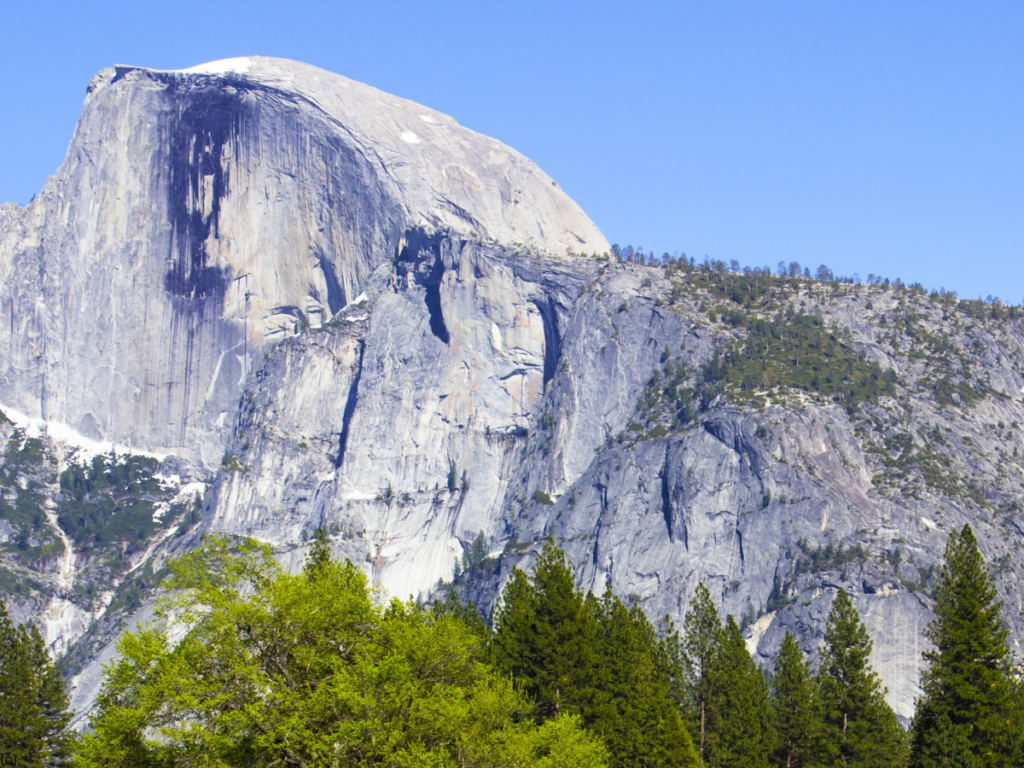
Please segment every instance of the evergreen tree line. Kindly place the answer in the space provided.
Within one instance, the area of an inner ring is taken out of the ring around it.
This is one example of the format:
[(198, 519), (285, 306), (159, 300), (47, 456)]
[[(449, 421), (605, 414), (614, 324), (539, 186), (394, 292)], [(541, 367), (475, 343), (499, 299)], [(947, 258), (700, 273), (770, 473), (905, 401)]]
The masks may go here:
[(605, 742), (614, 766), (702, 766), (754, 768), (845, 765), (881, 768), (907, 765), (908, 743), (867, 660), (872, 646), (858, 614), (845, 592), (838, 592), (829, 617), (819, 674), (812, 675), (795, 640), (787, 634), (774, 676), (765, 675), (748, 652), (740, 628), (732, 615), (722, 621), (707, 588), (700, 584), (686, 614), (682, 634), (666, 622), (659, 634), (636, 605), (629, 609), (607, 589), (601, 599), (577, 590), (562, 553), (549, 543), (537, 562), (531, 579), (517, 571), (505, 591), (496, 617), (492, 643), (497, 666), (517, 678), (534, 698), (540, 718), (567, 711), (579, 714), (583, 724)]
[(600, 597), (577, 588), (564, 554), (549, 541), (529, 575), (515, 569), (489, 626), (472, 604), (462, 605), (453, 593), (431, 606), (382, 600), (358, 568), (333, 560), (323, 531), (317, 533), (301, 574), (284, 573), (268, 548), (249, 543), (233, 550), (220, 538), (175, 562), (161, 613), (189, 631), (173, 642), (163, 625), (150, 625), (120, 638), (120, 658), (109, 666), (90, 733), (74, 742), (68, 734), (67, 697), (37, 631), (15, 626), (0, 609), (0, 749), (23, 765), (141, 766), (218, 765), (378, 766), (709, 767), (1007, 768), (1024, 765), (1024, 688), (1013, 674), (1000, 605), (969, 525), (950, 536), (938, 582), (921, 695), (909, 734), (901, 729), (870, 664), (871, 642), (851, 598), (841, 589), (833, 600), (816, 673), (788, 632), (771, 675), (756, 666), (733, 616), (722, 619), (706, 586), (698, 586), (680, 630), (667, 621), (656, 628), (637, 605), (628, 606), (607, 588)]
[[(780, 261), (775, 269), (770, 266), (744, 266), (735, 258), (727, 262), (706, 256), (701, 261), (683, 254), (665, 252), (659, 257), (649, 250), (645, 255), (643, 247), (635, 248), (631, 245), (621, 246), (613, 243), (609, 253), (602, 257), (594, 253), (595, 258), (612, 258), (618, 262), (654, 267), (662, 267), (683, 272), (696, 271), (720, 278), (730, 274), (790, 280), (810, 280), (837, 285), (860, 285), (862, 281), (858, 272), (849, 277), (835, 273), (826, 264), (821, 264), (814, 270), (795, 261), (790, 262)], [(990, 294), (985, 297), (979, 295), (977, 300), (960, 300), (961, 308), (979, 317), (990, 316), (995, 319), (1006, 317), (1013, 319), (1020, 316), (1019, 311), (1024, 302), (1015, 305)], [(949, 291), (942, 287), (928, 291), (920, 282), (905, 283), (900, 277), (891, 280), (880, 275), (870, 274), (862, 282), (868, 285), (907, 291), (912, 294), (929, 295), (933, 298), (957, 302), (958, 296), (957, 291)], [(1004, 314), (1000, 309), (1012, 310)]]
[(970, 526), (950, 535), (936, 591), (935, 620), (925, 632), (933, 648), (926, 653), (921, 695), (909, 734), (902, 730), (870, 663), (872, 643), (853, 602), (843, 589), (835, 595), (827, 621), (817, 671), (813, 673), (795, 639), (787, 632), (771, 675), (756, 666), (733, 615), (722, 621), (708, 589), (701, 583), (688, 607), (681, 633), (667, 619), (658, 633), (637, 605), (628, 608), (607, 588), (601, 598), (577, 589), (562, 552), (549, 542), (529, 577), (517, 570), (503, 593), (490, 638), (495, 665), (521, 682), (534, 699), (538, 718), (571, 711), (607, 745), (611, 766), (814, 767), (881, 768), (992, 767), (1024, 766), (1024, 685), (1012, 668), (1000, 603)]

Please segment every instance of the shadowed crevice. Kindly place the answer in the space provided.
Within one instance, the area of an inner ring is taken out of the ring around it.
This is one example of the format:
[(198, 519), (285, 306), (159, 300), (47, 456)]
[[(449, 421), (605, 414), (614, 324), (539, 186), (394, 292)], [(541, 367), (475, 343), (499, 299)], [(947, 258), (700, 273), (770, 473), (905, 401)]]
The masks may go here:
[(344, 461), (351, 424), (358, 398), (358, 389), (363, 369), (363, 364), (365, 349), (365, 340), (359, 340), (359, 349), (358, 360), (355, 375), (349, 389), (345, 409), (343, 415), (343, 423), (339, 441), (339, 451), (335, 463), (336, 470), (341, 468)]
[(543, 378), (544, 386), (554, 377), (560, 355), (561, 340), (558, 325), (557, 313), (554, 302), (550, 297), (546, 297), (545, 301), (534, 301), (541, 315), (545, 340)]

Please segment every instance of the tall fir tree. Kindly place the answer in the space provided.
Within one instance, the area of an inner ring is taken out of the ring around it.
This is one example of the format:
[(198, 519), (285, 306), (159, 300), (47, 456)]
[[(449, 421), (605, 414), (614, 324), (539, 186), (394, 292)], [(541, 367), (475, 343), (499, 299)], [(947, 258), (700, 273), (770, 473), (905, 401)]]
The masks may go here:
[(517, 568), (502, 595), (502, 601), (495, 618), (494, 657), (499, 667), (520, 680), (536, 702), (537, 714), (544, 718), (552, 717), (562, 712), (582, 713), (593, 705), (598, 694), (595, 685), (600, 663), (597, 645), (597, 620), (595, 611), (576, 587), (562, 551), (549, 541), (536, 561), (531, 580)]
[(945, 552), (945, 560), (935, 591), (935, 619), (924, 634), (934, 647), (923, 654), (928, 666), (921, 676), (922, 695), (912, 727), (912, 764), (915, 768), (980, 765), (998, 768), (1021, 765), (1021, 755), (1017, 752), (1019, 720), (1015, 712), (1014, 687), (1007, 644), (1008, 631), (1001, 618), (1001, 606), (970, 526), (966, 524), (961, 531), (950, 535)]
[(711, 674), (711, 695), (717, 715), (713, 720), (716, 729), (715, 738), (711, 740), (706, 765), (718, 768), (767, 768), (774, 743), (766, 682), (747, 649), (739, 628), (731, 614), (726, 620), (719, 645), (713, 659)]
[(906, 765), (908, 754), (906, 739), (893, 711), (884, 700), (884, 691), (869, 662), (872, 643), (856, 609), (845, 590), (839, 590), (828, 617), (818, 676), (818, 684), (823, 716), (822, 743), (824, 762), (829, 765), (840, 765), (846, 768), (896, 768)]
[(537, 561), (531, 579), (517, 569), (505, 589), (496, 616), (492, 650), (499, 667), (519, 680), (538, 702), (535, 711), (544, 720), (562, 711), (580, 715), (587, 729), (600, 736), (608, 748), (612, 768), (699, 768), (699, 760), (669, 692), (656, 631), (638, 606), (628, 609), (608, 588), (601, 600), (577, 590), (563, 553), (549, 541)]
[(68, 728), (71, 716), (68, 710), (68, 700), (61, 677), (47, 652), (41, 636), (35, 627), (15, 626), (10, 619), (4, 604), (0, 601), (0, 749), (4, 758), (13, 765), (39, 768), (69, 764), (72, 741)]
[(309, 545), (304, 565), (304, 569), (311, 581), (315, 581), (318, 572), (331, 562), (332, 554), (328, 537), (323, 527), (318, 527)]
[(669, 694), (667, 680), (658, 662), (658, 635), (639, 605), (628, 609), (608, 586), (601, 600), (595, 602), (598, 611), (601, 664), (598, 686), (604, 695), (585, 719), (604, 740), (613, 757), (612, 764), (618, 766), (646, 766), (650, 768), (699, 767), (698, 757), (677, 709)]
[(700, 759), (706, 763), (709, 755), (715, 753), (719, 724), (718, 695), (715, 687), (714, 664), (722, 642), (723, 631), (717, 610), (705, 585), (701, 583), (697, 588), (684, 618), (684, 635), (681, 647), (681, 662), (683, 677), (683, 710), (685, 719)]
[(780, 649), (771, 681), (771, 694), (770, 699), (775, 737), (773, 760), (777, 768), (809, 768), (815, 764), (821, 728), (820, 705), (813, 679), (799, 646), (791, 634), (787, 632)]

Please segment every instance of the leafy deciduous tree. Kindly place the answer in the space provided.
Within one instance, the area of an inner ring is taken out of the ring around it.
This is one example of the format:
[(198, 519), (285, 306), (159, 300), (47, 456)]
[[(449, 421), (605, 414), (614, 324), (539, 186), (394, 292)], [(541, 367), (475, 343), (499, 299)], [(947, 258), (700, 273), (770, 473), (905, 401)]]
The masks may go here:
[(292, 576), (280, 570), (269, 548), (246, 542), (235, 555), (220, 538), (172, 564), (170, 586), (178, 595), (164, 603), (160, 615), (187, 629), (179, 643), (172, 643), (164, 626), (149, 626), (119, 639), (120, 658), (109, 667), (92, 729), (77, 748), (77, 763), (85, 768), (188, 765), (247, 766), (460, 766), (535, 765), (547, 768), (583, 768), (606, 763), (605, 747), (581, 728), (578, 718), (565, 715), (538, 725), (529, 720), (530, 700), (484, 662), (483, 643), (455, 617), (397, 601), (382, 605), (358, 568), (323, 558), (323, 540), (316, 540), (304, 571)]

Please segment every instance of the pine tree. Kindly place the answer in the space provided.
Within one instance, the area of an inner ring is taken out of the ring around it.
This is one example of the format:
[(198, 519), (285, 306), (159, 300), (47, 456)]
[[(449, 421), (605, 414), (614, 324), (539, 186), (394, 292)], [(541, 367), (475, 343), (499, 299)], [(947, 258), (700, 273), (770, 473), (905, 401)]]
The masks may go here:
[(684, 639), (682, 645), (682, 663), (684, 678), (684, 715), (700, 759), (704, 762), (715, 749), (713, 742), (718, 729), (718, 713), (713, 671), (715, 658), (722, 641), (722, 629), (717, 610), (706, 587), (701, 583), (697, 588), (684, 618)]
[(311, 580), (315, 580), (317, 572), (322, 569), (325, 565), (331, 562), (332, 554), (328, 538), (326, 533), (323, 527), (318, 527), (314, 535), (307, 553), (304, 568)]
[(517, 569), (502, 595), (502, 603), (495, 619), (494, 652), (498, 666), (521, 680), (527, 692), (536, 700), (537, 714), (544, 718), (552, 717), (562, 712), (581, 713), (593, 704), (597, 692), (594, 685), (599, 666), (597, 639), (597, 622), (595, 612), (576, 587), (562, 551), (549, 541), (536, 561), (532, 581)]
[(658, 662), (659, 647), (657, 633), (639, 606), (628, 609), (612, 592), (609, 585), (597, 606), (599, 621), (599, 644), (601, 651), (601, 670), (597, 684), (603, 695), (585, 718), (595, 732), (602, 736), (613, 757), (612, 765), (674, 768), (697, 767), (699, 762), (690, 737), (669, 694), (667, 680)]
[(818, 677), (819, 690), (823, 713), (823, 747), (825, 762), (851, 768), (895, 768), (906, 764), (907, 754), (906, 740), (893, 712), (884, 699), (884, 691), (869, 662), (872, 643), (856, 609), (844, 590), (839, 590), (831, 609), (826, 625), (825, 640)]
[(781, 768), (803, 768), (813, 765), (821, 727), (820, 720), (820, 707), (815, 686), (798, 644), (788, 631), (780, 649), (771, 683), (771, 707), (776, 740), (773, 756), (775, 765)]
[(715, 738), (710, 743), (707, 765), (719, 768), (767, 768), (774, 741), (770, 718), (767, 687), (764, 679), (747, 649), (739, 628), (731, 614), (726, 621), (721, 641), (713, 660), (711, 687), (717, 713)]
[(959, 535), (953, 532), (947, 543), (944, 563), (935, 592), (935, 620), (924, 633), (935, 647), (923, 654), (928, 666), (921, 678), (922, 695), (912, 730), (912, 765), (921, 768), (948, 765), (982, 765), (995, 767), (1018, 765), (1013, 754), (1017, 723), (1007, 641), (1008, 632), (1001, 617), (1001, 607), (970, 526), (965, 525)]
[(697, 768), (700, 764), (689, 735), (672, 700), (657, 634), (639, 606), (628, 609), (608, 588), (601, 600), (577, 590), (563, 553), (549, 542), (536, 562), (531, 580), (517, 568), (505, 589), (496, 618), (492, 649), (498, 666), (518, 680), (537, 702), (535, 713), (543, 720), (564, 711), (581, 715), (582, 724), (605, 741), (613, 768)]
[(4, 605), (0, 601), (0, 749), (6, 759), (19, 766), (57, 766), (69, 763), (72, 740), (67, 728), (71, 715), (67, 710), (68, 701), (62, 680), (46, 649), (41, 636), (35, 627), (13, 626)]

